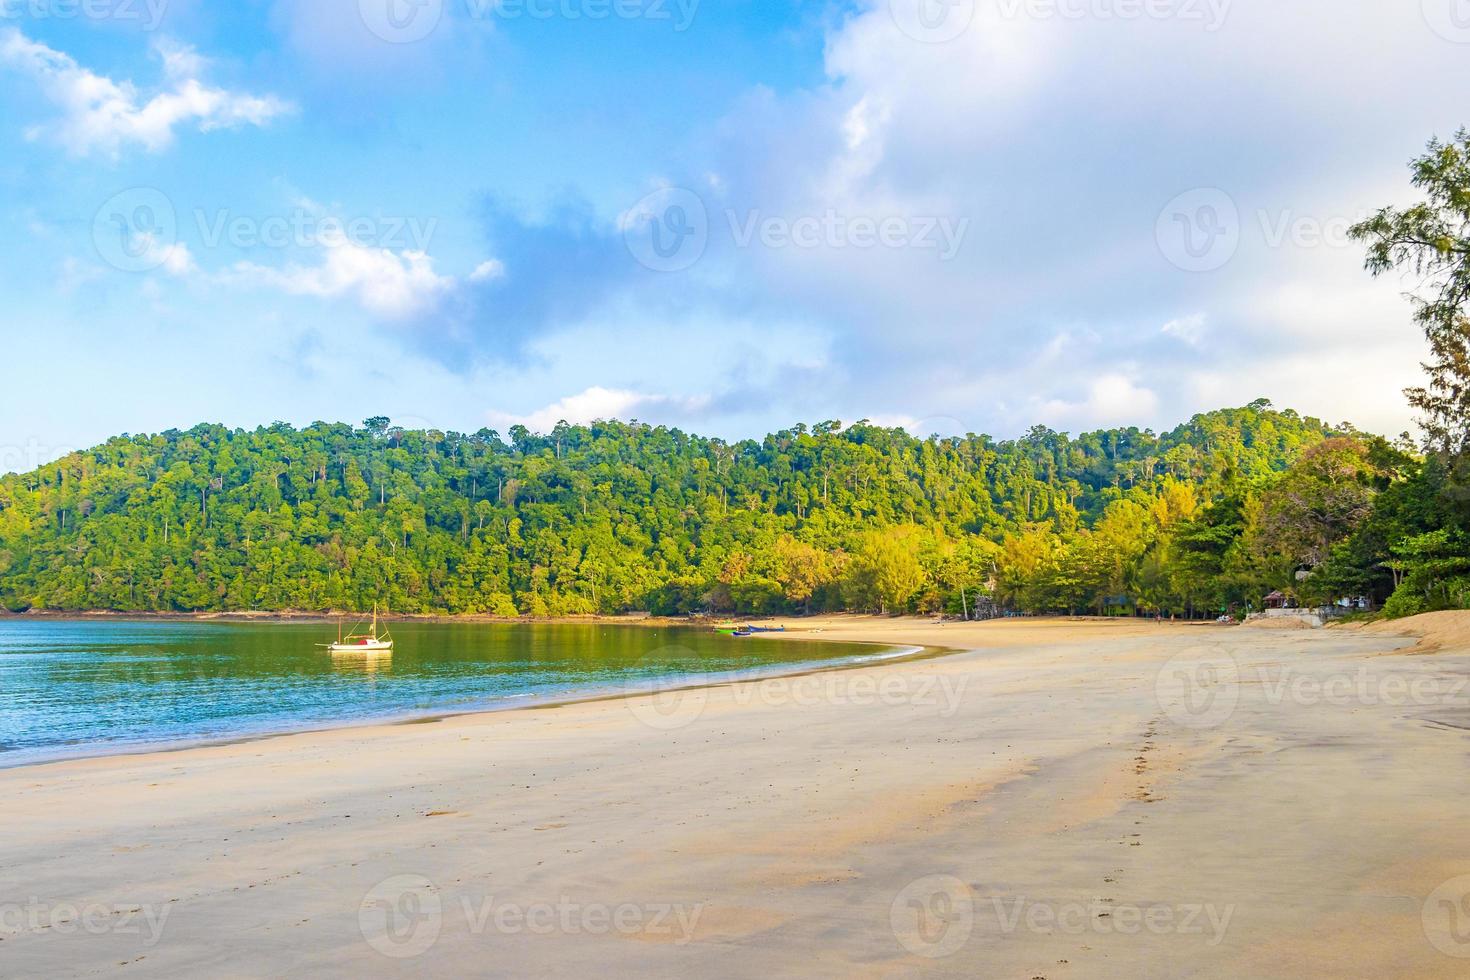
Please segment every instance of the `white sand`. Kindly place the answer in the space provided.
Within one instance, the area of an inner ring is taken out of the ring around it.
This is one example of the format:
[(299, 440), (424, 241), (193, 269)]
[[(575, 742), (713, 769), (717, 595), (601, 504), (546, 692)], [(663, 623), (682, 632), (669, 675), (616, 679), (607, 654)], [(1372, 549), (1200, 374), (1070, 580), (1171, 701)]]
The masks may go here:
[(1461, 643), (1430, 657), (1386, 656), (1414, 639), (1336, 630), (1285, 633), (1167, 624), (1023, 621), (969, 626), (848, 618), (803, 624), (827, 638), (944, 645), (973, 653), (667, 695), (271, 739), (169, 753), (73, 762), (0, 772), (0, 976), (718, 976), (1151, 977), (1466, 977), (1470, 937), (1450, 930), (1449, 910), (1470, 888), (1466, 819), (1470, 814), (1469, 654)]

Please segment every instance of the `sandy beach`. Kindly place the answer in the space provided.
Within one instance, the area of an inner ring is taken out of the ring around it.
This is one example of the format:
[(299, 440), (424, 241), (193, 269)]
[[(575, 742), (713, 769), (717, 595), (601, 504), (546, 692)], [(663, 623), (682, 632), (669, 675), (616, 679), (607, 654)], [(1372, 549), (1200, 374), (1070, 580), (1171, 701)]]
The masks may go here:
[(1462, 977), (1470, 973), (1470, 765), (1470, 630), (1462, 620), (1429, 620), (1430, 645), (1399, 628), (1285, 631), (1131, 621), (1027, 620), (977, 624), (846, 617), (801, 621), (801, 637), (952, 649), (946, 656), (621, 699), (299, 735), (163, 753), (78, 761), (0, 771), (0, 975), (9, 976), (816, 976), (1040, 978), (1145, 977)]

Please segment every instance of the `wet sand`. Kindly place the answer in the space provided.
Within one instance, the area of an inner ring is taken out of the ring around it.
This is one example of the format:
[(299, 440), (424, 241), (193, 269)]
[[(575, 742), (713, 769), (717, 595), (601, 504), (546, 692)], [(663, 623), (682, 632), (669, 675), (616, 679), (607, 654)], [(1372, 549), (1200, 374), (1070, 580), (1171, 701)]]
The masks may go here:
[(1440, 642), (1432, 656), (1406, 656), (1414, 637), (1339, 629), (1291, 632), (1194, 625), (1049, 620), (950, 625), (847, 617), (802, 623), (804, 637), (939, 646), (964, 651), (950, 656), (633, 698), (302, 735), (159, 754), (86, 760), (0, 772), (0, 976), (419, 976), (1046, 977), (1461, 977), (1470, 973), (1470, 721), (1470, 645)]

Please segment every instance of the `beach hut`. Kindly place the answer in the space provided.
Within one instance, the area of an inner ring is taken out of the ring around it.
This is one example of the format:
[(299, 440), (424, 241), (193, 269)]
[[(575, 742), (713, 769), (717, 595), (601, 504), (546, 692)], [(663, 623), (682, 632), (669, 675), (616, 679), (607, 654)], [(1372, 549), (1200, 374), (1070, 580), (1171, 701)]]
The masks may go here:
[(1263, 598), (1263, 605), (1265, 609), (1283, 609), (1294, 608), (1296, 602), (1282, 592), (1277, 589)]

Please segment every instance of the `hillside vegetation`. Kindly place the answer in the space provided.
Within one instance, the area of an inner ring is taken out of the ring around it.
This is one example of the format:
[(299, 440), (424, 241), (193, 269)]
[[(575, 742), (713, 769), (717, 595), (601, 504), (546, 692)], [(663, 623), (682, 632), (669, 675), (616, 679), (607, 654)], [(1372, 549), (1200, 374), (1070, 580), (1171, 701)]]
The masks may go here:
[[(1423, 463), (1384, 442), (1260, 403), (1204, 414), (1161, 436), (1131, 427), (1070, 436), (1039, 427), (1014, 442), (979, 436), (922, 439), (871, 424), (798, 426), (755, 441), (729, 443), (640, 424), (563, 425), (547, 435), (402, 431), (382, 417), (358, 426), (318, 423), (300, 431), (282, 423), (249, 431), (210, 425), (152, 435), (121, 436), (28, 473), (0, 478), (0, 599), (11, 609), (158, 611), (362, 609), (378, 600), (397, 612), (557, 615), (631, 610), (764, 612), (832, 609), (961, 611), (981, 595), (1017, 610), (1211, 612), (1256, 601), (1269, 588), (1391, 592), (1388, 546), (1354, 539), (1384, 492), (1422, 477)], [(1324, 570), (1303, 584), (1294, 573), (1305, 566)], [(1335, 556), (1349, 543), (1361, 554)]]

